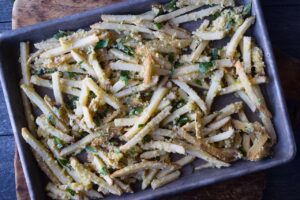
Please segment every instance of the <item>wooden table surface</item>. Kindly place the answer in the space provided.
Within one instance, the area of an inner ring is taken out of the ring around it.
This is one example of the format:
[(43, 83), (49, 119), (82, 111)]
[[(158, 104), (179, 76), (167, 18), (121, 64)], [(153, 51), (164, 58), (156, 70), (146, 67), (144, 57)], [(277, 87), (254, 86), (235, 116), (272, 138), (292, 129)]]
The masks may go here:
[[(272, 42), (274, 47), (279, 49), (288, 55), (300, 58), (300, 41), (298, 38), (300, 31), (300, 21), (296, 19), (300, 16), (300, 0), (262, 0), (263, 8)], [(3, 97), (2, 91), (0, 88), (0, 172), (0, 199), (15, 199), (15, 190), (13, 165), (14, 143), (12, 133), (7, 114)], [(298, 192), (300, 185), (299, 181), (300, 175), (299, 169), (300, 165), (300, 157), (297, 155), (295, 160), (287, 165), (270, 170), (267, 173), (267, 185), (264, 194), (264, 199), (299, 199)], [(300, 115), (298, 103), (300, 103), (300, 94), (299, 90), (287, 91), (287, 101), (291, 119), (296, 137), (297, 143), (300, 144), (300, 137), (298, 136), (300, 131)], [(0, 33), (11, 29), (11, 12), (13, 0), (0, 0)], [(287, 87), (291, 89), (295, 85), (292, 80)], [(299, 80), (294, 78), (296, 84)], [(300, 73), (300, 69), (296, 70)], [(295, 77), (300, 77), (295, 74)], [(293, 78), (291, 77), (283, 77), (286, 78)]]

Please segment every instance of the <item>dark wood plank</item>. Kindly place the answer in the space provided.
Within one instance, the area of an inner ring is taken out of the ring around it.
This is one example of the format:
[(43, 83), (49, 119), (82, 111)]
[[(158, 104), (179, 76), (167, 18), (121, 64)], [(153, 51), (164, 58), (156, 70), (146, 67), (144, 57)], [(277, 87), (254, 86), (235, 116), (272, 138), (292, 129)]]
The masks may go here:
[(261, 0), (261, 4), (263, 5), (272, 6), (287, 5), (300, 5), (300, 1), (298, 0), (283, 0), (285, 1), (281, 0)]
[(14, 148), (15, 150), (14, 140), (12, 136), (0, 136), (0, 145), (1, 149), (0, 158), (1, 162), (0, 163), (0, 199), (3, 200), (9, 200), (16, 199), (15, 186), (14, 167), (13, 163), (14, 157)]
[(0, 22), (0, 33), (10, 30), (11, 30), (11, 22)]
[[(5, 102), (2, 90), (2, 87), (0, 90), (0, 136), (3, 135), (12, 135), (12, 131), (13, 132), (11, 127)], [(3, 147), (1, 146), (0, 146), (1, 148)], [(1, 152), (2, 154), (2, 151)]]
[(7, 22), (11, 21), (11, 16), (13, 4), (14, 1), (12, 0), (0, 0), (0, 22)]
[[(299, 183), (300, 175), (299, 171), (300, 167), (300, 154), (298, 153), (293, 161), (285, 165), (267, 171), (267, 181), (266, 188), (264, 192), (264, 199), (277, 200), (285, 199), (286, 200), (295, 200), (299, 199), (299, 187), (300, 189)], [(299, 148), (300, 144), (300, 122), (299, 101), (289, 101), (288, 104), (290, 116), (293, 120), (293, 125), (295, 136), (296, 144)], [(296, 109), (299, 112), (295, 112)]]
[(264, 7), (263, 9), (267, 25), (268, 30), (270, 35), (273, 46), (290, 55), (297, 58), (300, 58), (300, 42), (299, 38), (300, 32), (300, 22), (298, 19), (300, 16), (300, 6), (277, 6), (275, 7)]

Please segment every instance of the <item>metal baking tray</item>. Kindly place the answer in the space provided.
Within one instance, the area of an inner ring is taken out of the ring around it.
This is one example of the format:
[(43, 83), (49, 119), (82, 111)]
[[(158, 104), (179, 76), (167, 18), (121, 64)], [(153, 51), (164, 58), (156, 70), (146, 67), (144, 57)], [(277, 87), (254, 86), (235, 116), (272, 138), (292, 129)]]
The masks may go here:
[[(21, 76), (21, 72), (18, 60), (19, 56), (19, 42), (24, 41), (36, 42), (51, 37), (59, 30), (75, 30), (79, 28), (86, 28), (91, 24), (99, 21), (101, 13), (122, 14), (130, 13), (137, 14), (147, 11), (153, 3), (167, 2), (163, 0), (130, 0), (132, 1), (123, 2), (54, 20), (7, 32), (0, 36), (0, 73), (2, 86), (9, 115), (17, 146), (24, 172), (30, 195), (32, 200), (47, 199), (45, 191), (45, 187), (47, 180), (37, 165), (29, 147), (21, 137), (20, 131), (26, 124), (21, 98), (19, 83)], [(286, 106), (271, 45), (259, 0), (252, 0), (252, 14), (256, 16), (256, 23), (247, 34), (255, 37), (256, 43), (264, 50), (265, 61), (270, 82), (263, 87), (263, 91), (267, 102), (270, 109), (273, 114), (273, 120), (278, 136), (278, 143), (274, 146), (272, 156), (259, 162), (239, 161), (235, 163), (229, 168), (215, 169), (207, 169), (197, 172), (193, 172), (191, 166), (186, 166), (183, 171), (182, 175), (177, 181), (156, 190), (148, 189), (144, 191), (138, 191), (133, 194), (127, 194), (121, 197), (110, 196), (106, 199), (152, 199), (189, 190), (228, 179), (237, 177), (254, 172), (267, 169), (288, 162), (295, 156), (296, 148)], [(195, 22), (185, 25), (189, 28), (195, 28), (201, 22)], [(238, 3), (247, 3), (249, 0), (239, 0)]]

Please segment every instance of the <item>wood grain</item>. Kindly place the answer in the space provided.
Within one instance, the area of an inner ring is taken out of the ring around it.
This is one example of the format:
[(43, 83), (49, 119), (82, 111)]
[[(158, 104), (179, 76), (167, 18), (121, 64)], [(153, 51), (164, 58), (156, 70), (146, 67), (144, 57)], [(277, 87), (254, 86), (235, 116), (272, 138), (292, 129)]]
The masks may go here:
[[(48, 20), (72, 14), (105, 5), (122, 1), (120, 0), (88, 0), (84, 1), (76, 0), (29, 0), (31, 1), (23, 0), (16, 0), (13, 8), (12, 23), (13, 28), (16, 28), (37, 23)], [(240, 199), (253, 200), (262, 199), (263, 191), (264, 190), (266, 181), (264, 172), (254, 174), (210, 186), (167, 198), (169, 200), (189, 199), (214, 200), (225, 200)], [(284, 90), (287, 96), (291, 98), (299, 99), (300, 89), (299, 85), (300, 75), (300, 62), (290, 59), (288, 59), (284, 56), (277, 54), (281, 73), (284, 88), (289, 88), (288, 90)], [(28, 193), (21, 165), (17, 153), (15, 154), (15, 168), (16, 184), (17, 200), (25, 200), (29, 199)], [(297, 73), (290, 73), (294, 71)]]
[(92, 9), (114, 3), (120, 2), (122, 0), (29, 0), (31, 1), (25, 0), (16, 0), (13, 7), (12, 20), (12, 24), (13, 28), (15, 28), (38, 23), (44, 21), (57, 18)]

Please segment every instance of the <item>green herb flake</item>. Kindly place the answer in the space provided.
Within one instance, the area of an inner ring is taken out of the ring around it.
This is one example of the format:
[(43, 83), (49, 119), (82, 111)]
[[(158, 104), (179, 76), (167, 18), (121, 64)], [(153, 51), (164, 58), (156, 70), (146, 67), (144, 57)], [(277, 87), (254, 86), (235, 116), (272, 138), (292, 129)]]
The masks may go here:
[(117, 146), (118, 144), (118, 142), (116, 141), (109, 141), (108, 144), (113, 146)]
[(78, 62), (77, 65), (81, 66), (83, 63), (82, 59), (81, 61)]
[(190, 122), (190, 120), (187, 116), (183, 115), (183, 116), (178, 117), (180, 118), (175, 119), (175, 124), (180, 127), (184, 125), (189, 122)]
[(100, 170), (99, 170), (101, 175), (106, 176), (108, 173), (108, 171), (106, 167), (101, 167)]
[(197, 84), (197, 85), (202, 86), (202, 81), (199, 79), (197, 79), (193, 81)]
[(178, 103), (177, 101), (176, 107), (175, 105), (176, 109), (178, 109), (182, 107), (186, 104), (186, 101), (183, 99), (181, 99)]
[(244, 6), (242, 14), (243, 16), (247, 16), (251, 14), (252, 6), (252, 2), (251, 1), (246, 5)]
[(162, 5), (152, 5), (152, 10), (155, 14), (157, 16), (164, 14), (164, 13)]
[(66, 167), (71, 170), (71, 166), (68, 160), (64, 159), (57, 159), (58, 163), (63, 167)]
[(163, 26), (163, 24), (161, 23), (155, 23), (155, 27), (158, 29), (161, 29)]
[(85, 150), (90, 152), (93, 153), (97, 153), (97, 150), (93, 147), (88, 145), (88, 146), (85, 147)]
[(54, 38), (58, 40), (60, 38), (68, 36), (73, 33), (69, 31), (65, 31), (59, 30), (58, 33), (54, 34), (53, 37)]
[(232, 28), (235, 24), (236, 23), (234, 19), (230, 19), (228, 20), (227, 21), (227, 22), (225, 26), (226, 29), (228, 30), (232, 29)]
[(133, 147), (129, 149), (129, 150), (125, 153), (131, 157), (135, 157), (138, 156), (139, 153), (141, 153), (141, 149), (137, 146), (133, 146)]
[(62, 140), (60, 138), (56, 137), (54, 137), (54, 141), (56, 145), (56, 146), (58, 149), (62, 149), (64, 145), (63, 144)]
[(109, 39), (101, 39), (103, 40), (98, 40), (100, 41), (96, 44), (94, 50), (95, 48), (95, 50), (104, 48), (108, 47), (109, 43)]
[(42, 76), (42, 75), (56, 72), (58, 70), (55, 69), (43, 68), (40, 68), (33, 70), (32, 73), (34, 75)]
[(212, 15), (212, 20), (215, 20), (221, 15), (220, 12), (216, 12), (216, 13)]
[(178, 62), (176, 62), (175, 61), (174, 68), (178, 68), (182, 66), (183, 66), (183, 64)]
[(138, 128), (142, 128), (146, 125), (143, 124), (138, 124)]
[(77, 102), (79, 98), (75, 96), (72, 97), (68, 99), (70, 100), (68, 100), (66, 105), (67, 105), (68, 108), (72, 110), (76, 109), (76, 100)]
[(96, 98), (97, 97), (95, 93), (91, 91), (89, 94), (89, 97), (88, 97), (90, 100)]
[(153, 138), (149, 135), (145, 135), (147, 136), (144, 136), (143, 141), (143, 143), (146, 143), (151, 141), (152, 139)]
[(76, 77), (77, 73), (75, 72), (65, 72), (66, 76), (70, 79), (72, 79)]
[(170, 2), (164, 5), (164, 9), (170, 12), (171, 12), (177, 9), (176, 2), (177, 4), (177, 0), (171, 0)]
[(219, 55), (219, 50), (221, 49), (217, 48), (212, 48), (211, 50), (211, 54), (212, 60), (216, 60), (220, 58)]
[(175, 69), (176, 68), (172, 67), (169, 72), (169, 78), (172, 78), (174, 74), (175, 70)]
[(172, 63), (176, 62), (175, 61), (175, 53), (171, 52), (173, 53), (169, 53), (168, 56), (168, 61)]
[(119, 42), (114, 46), (114, 47), (126, 54), (132, 56), (134, 55), (134, 50), (130, 47), (124, 45), (123, 43)]
[(120, 76), (120, 80), (121, 80), (126, 84), (124, 85), (128, 85), (128, 83), (130, 79), (130, 72), (128, 71), (121, 71)]
[(209, 61), (211, 62), (203, 62), (199, 63), (199, 69), (201, 73), (207, 73), (213, 66), (213, 62)]
[(73, 196), (75, 196), (75, 191), (73, 190), (68, 186), (66, 189), (66, 191), (72, 195)]
[(50, 114), (48, 117), (48, 120), (51, 125), (55, 126), (56, 122), (55, 124), (55, 117), (54, 119), (53, 115)]
[(159, 161), (160, 161), (160, 156), (156, 156), (154, 159), (154, 160)]
[(129, 114), (130, 115), (139, 115), (141, 112), (142, 114), (143, 108), (142, 106), (136, 106), (138, 107), (131, 108)]

